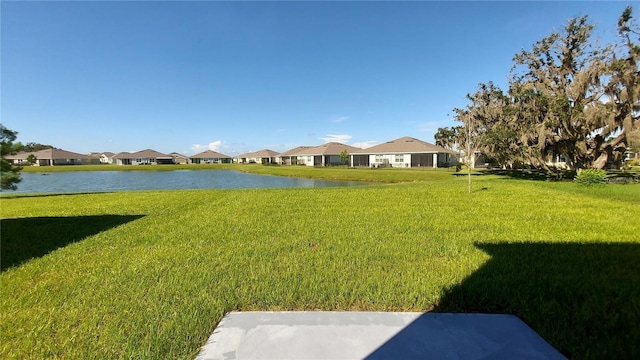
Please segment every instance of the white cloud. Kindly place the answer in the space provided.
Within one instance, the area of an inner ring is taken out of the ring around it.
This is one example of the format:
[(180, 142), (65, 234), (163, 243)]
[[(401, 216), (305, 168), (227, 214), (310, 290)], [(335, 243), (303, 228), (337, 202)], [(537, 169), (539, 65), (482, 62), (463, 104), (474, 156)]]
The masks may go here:
[(350, 117), (348, 116), (340, 116), (336, 118), (334, 118), (330, 121), (333, 123), (341, 123), (346, 121), (350, 119)]
[(347, 144), (352, 137), (351, 135), (343, 134), (326, 134), (324, 138), (320, 138), (326, 142), (337, 142), (345, 144)]
[(361, 148), (365, 149), (376, 145), (380, 142), (376, 141), (365, 141), (363, 142), (359, 142), (352, 144), (352, 146)]
[(194, 153), (197, 153), (202, 152), (207, 150), (218, 151), (222, 145), (222, 141), (218, 140), (210, 143), (206, 145), (196, 144), (195, 143), (192, 147), (191, 145), (191, 149)]

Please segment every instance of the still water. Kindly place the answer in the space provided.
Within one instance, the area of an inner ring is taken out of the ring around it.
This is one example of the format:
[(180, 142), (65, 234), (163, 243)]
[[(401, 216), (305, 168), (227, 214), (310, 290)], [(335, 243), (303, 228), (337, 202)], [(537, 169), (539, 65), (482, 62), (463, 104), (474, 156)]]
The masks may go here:
[(102, 192), (141, 190), (200, 189), (268, 188), (321, 187), (352, 186), (364, 185), (367, 183), (307, 179), (249, 174), (230, 170), (176, 170), (174, 171), (89, 171), (38, 173), (21, 173), (22, 181), (18, 185), (18, 191), (2, 191), (6, 193), (37, 193)]

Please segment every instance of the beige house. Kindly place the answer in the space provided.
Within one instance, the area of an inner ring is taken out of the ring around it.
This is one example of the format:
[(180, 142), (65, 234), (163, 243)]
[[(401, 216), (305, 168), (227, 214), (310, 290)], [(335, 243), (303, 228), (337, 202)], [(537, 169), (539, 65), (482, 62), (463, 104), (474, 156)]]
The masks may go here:
[(362, 149), (336, 142), (330, 142), (318, 146), (305, 148), (295, 153), (298, 165), (317, 166), (337, 165), (342, 164), (340, 157), (341, 153), (346, 150), (347, 154), (350, 154), (357, 151), (361, 151)]
[(46, 166), (69, 165), (91, 164), (94, 158), (89, 155), (72, 152), (60, 149), (52, 148), (54, 149), (46, 149), (33, 152), (22, 152), (12, 155), (5, 156), (5, 159), (9, 160), (11, 163), (19, 165), (24, 165), (28, 164), (27, 158), (32, 154), (35, 158), (34, 166)]
[(173, 158), (173, 163), (176, 164), (190, 164), (191, 162), (190, 156), (189, 158), (188, 156), (175, 152), (174, 152), (167, 154)]
[(119, 153), (113, 157), (113, 161), (118, 165), (147, 165), (170, 164), (174, 164), (173, 157), (170, 155), (161, 153), (151, 149), (147, 149), (133, 153), (123, 152)]
[(113, 156), (117, 154), (110, 152), (93, 152), (89, 155), (93, 158), (97, 159), (96, 163), (97, 161), (101, 164), (111, 164), (113, 161)]
[(219, 153), (212, 150), (208, 150), (203, 152), (196, 154), (190, 157), (192, 163), (197, 164), (204, 164), (225, 163), (231, 163), (233, 157)]
[(445, 148), (425, 142), (421, 140), (410, 137), (403, 137), (398, 139), (390, 141), (365, 149), (360, 149), (349, 152), (351, 166), (386, 167), (415, 168), (413, 167), (429, 167), (433, 168), (451, 166), (458, 164), (458, 158), (454, 152)]
[(267, 149), (263, 149), (263, 150), (241, 154), (234, 158), (234, 161), (238, 163), (244, 163), (242, 164), (250, 163), (273, 164), (277, 163), (276, 157), (280, 154), (272, 150)]
[(276, 159), (279, 164), (286, 165), (298, 165), (298, 154), (313, 147), (313, 146), (299, 146), (287, 151), (280, 154)]
[(104, 164), (112, 164), (113, 162), (113, 158), (116, 154), (112, 152), (105, 152), (100, 155), (100, 162)]

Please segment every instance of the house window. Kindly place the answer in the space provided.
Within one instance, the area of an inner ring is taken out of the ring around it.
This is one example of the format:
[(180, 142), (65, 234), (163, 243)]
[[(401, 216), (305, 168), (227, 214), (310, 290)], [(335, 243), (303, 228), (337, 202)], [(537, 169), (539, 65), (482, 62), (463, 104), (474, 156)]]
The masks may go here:
[(395, 157), (395, 161), (398, 163), (403, 163), (404, 161), (404, 155), (396, 155)]

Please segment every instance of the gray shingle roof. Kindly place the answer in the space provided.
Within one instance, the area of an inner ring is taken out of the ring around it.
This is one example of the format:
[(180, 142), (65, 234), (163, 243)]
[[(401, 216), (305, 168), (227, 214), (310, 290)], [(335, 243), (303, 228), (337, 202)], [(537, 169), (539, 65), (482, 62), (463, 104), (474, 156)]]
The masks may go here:
[(151, 149), (147, 149), (132, 153), (126, 152), (121, 152), (113, 156), (113, 159), (125, 159), (148, 158), (173, 158), (169, 154), (165, 154)]
[(302, 150), (295, 155), (301, 156), (305, 156), (332, 155), (339, 155), (342, 151), (346, 150), (349, 154), (357, 152), (363, 150), (360, 148), (358, 148), (344, 144), (335, 142), (331, 142), (321, 145)]
[(193, 159), (195, 158), (204, 159), (216, 159), (231, 158), (231, 156), (226, 155), (216, 152), (212, 150), (208, 150), (191, 156), (189, 157)]
[(365, 149), (360, 149), (352, 153), (357, 154), (383, 154), (406, 153), (453, 153), (451, 151), (442, 147), (425, 142), (421, 140), (410, 137), (404, 137), (390, 141)]
[(171, 156), (167, 154), (161, 153), (157, 151), (150, 149), (146, 149), (140, 151), (129, 154), (129, 158), (171, 158)]
[(18, 159), (23, 160), (27, 158), (32, 153), (36, 158), (40, 160), (50, 159), (87, 159), (90, 155), (72, 152), (61, 149), (45, 149), (33, 152), (20, 152), (13, 155), (8, 155), (4, 158), (11, 159)]
[(300, 152), (308, 149), (314, 147), (312, 146), (299, 146), (295, 148), (294, 148), (280, 154), (281, 157), (294, 156), (298, 155)]
[(242, 154), (237, 156), (237, 158), (268, 158), (277, 156), (279, 153), (272, 150), (267, 149), (263, 149), (255, 152), (251, 152)]
[(111, 158), (116, 159), (127, 159), (131, 158), (131, 153), (127, 152), (121, 152), (116, 154)]

